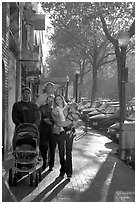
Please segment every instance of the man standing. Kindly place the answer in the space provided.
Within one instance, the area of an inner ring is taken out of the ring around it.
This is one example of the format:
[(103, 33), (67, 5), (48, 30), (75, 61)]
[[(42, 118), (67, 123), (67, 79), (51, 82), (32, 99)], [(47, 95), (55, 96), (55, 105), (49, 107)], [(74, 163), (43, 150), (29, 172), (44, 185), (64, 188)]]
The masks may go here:
[(32, 102), (30, 102), (30, 95), (31, 91), (29, 87), (24, 87), (22, 90), (22, 100), (18, 102), (16, 102), (13, 104), (12, 113), (12, 119), (15, 125), (15, 128), (19, 125), (23, 123), (30, 123), (34, 124), (38, 127), (40, 123), (40, 113), (37, 105)]
[(48, 82), (43, 89), (43, 93), (39, 95), (39, 96), (36, 101), (36, 103), (38, 106), (39, 107), (42, 105), (44, 105), (47, 97), (50, 95), (54, 94), (54, 84), (52, 82)]
[[(31, 91), (29, 87), (24, 87), (22, 90), (22, 100), (13, 104), (12, 113), (12, 119), (16, 129), (20, 124), (27, 123), (35, 124), (38, 128), (39, 127), (40, 121), (40, 114), (38, 106), (35, 103), (31, 102), (30, 101), (30, 95)], [(14, 145), (16, 136), (14, 133), (13, 142), (13, 148), (14, 150)]]

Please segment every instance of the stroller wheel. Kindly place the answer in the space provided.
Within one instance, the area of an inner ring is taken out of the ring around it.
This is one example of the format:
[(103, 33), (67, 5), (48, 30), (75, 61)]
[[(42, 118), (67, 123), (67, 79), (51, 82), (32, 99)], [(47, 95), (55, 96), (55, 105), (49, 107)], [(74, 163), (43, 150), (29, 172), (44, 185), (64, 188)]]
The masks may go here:
[(35, 182), (35, 186), (38, 186), (38, 182), (39, 178), (38, 180), (38, 174), (36, 172)]
[(33, 174), (32, 173), (29, 175), (30, 179), (30, 186), (33, 186)]
[(12, 169), (9, 169), (9, 186), (12, 186), (13, 184), (13, 178), (12, 173)]

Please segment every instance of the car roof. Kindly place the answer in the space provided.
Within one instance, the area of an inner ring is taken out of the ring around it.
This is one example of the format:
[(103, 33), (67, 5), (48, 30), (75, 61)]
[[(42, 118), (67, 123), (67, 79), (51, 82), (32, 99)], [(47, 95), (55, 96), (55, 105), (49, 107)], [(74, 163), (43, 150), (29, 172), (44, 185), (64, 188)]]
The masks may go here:
[(113, 105), (118, 104), (119, 104), (119, 101), (108, 101), (108, 104), (113, 104), (111, 105), (115, 104)]
[(113, 104), (110, 106), (115, 107), (119, 107), (119, 104)]
[(111, 101), (111, 99), (100, 99), (100, 101)]

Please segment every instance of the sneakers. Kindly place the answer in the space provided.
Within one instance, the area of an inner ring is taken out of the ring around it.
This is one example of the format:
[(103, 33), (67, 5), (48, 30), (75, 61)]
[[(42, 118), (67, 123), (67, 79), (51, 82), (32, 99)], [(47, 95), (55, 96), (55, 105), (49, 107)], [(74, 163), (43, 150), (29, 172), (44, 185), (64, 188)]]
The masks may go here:
[[(72, 177), (72, 175), (67, 175), (67, 180), (69, 180), (70, 181)], [(59, 175), (59, 177), (64, 177), (65, 173), (62, 173), (62, 171)]]
[(59, 177), (64, 177), (65, 173), (61, 172), (59, 175)]
[(53, 171), (53, 168), (51, 167), (49, 167), (48, 171)]
[(71, 180), (72, 176), (73, 175), (67, 175), (67, 180)]

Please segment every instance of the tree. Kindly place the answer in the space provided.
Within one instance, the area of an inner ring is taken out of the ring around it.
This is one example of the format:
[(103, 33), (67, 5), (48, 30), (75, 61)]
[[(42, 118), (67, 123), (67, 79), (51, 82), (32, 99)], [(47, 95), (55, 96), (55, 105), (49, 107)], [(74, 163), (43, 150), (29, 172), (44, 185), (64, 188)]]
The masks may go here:
[[(91, 94), (91, 101), (94, 101), (97, 87), (97, 73), (100, 67), (115, 59), (111, 57), (109, 57), (114, 55), (110, 48), (109, 44), (105, 37), (101, 28), (101, 25), (99, 20), (87, 18), (87, 14), (91, 16), (91, 7), (92, 9), (91, 3), (71, 3), (42, 3), (43, 7), (46, 11), (50, 11), (53, 25), (55, 26), (55, 32), (51, 39), (55, 42), (55, 49), (59, 50), (60, 49), (65, 49), (69, 50), (69, 52), (74, 53), (70, 55), (75, 56), (76, 60), (75, 62), (79, 68), (80, 72), (80, 85), (82, 86), (83, 79), (84, 75), (92, 70), (93, 74), (93, 84)], [(73, 61), (74, 63), (74, 56)], [(79, 61), (78, 63), (77, 58)]]
[[(123, 30), (127, 29), (131, 39), (133, 35), (134, 37), (135, 31), (135, 18), (134, 20), (135, 14), (135, 4), (133, 1), (132, 3), (124, 2), (125, 3), (119, 2), (121, 3), (107, 3), (109, 4), (103, 3), (96, 3), (96, 4), (98, 11), (98, 16), (100, 17), (102, 24), (103, 30), (108, 40), (112, 43), (114, 48), (117, 61), (118, 73), (118, 86), (121, 87), (121, 79), (123, 65), (125, 68), (125, 64), (123, 64), (123, 57), (126, 58), (127, 47), (124, 48), (120, 50), (118, 44), (118, 39), (116, 38), (116, 34), (118, 34), (123, 28)], [(119, 99), (121, 94), (120, 92), (121, 88), (119, 90)], [(113, 14), (117, 12), (117, 16)], [(132, 47), (133, 47), (133, 45), (129, 45)], [(113, 25), (113, 28), (112, 26), (109, 25)], [(107, 10), (106, 8), (107, 5)]]
[[(70, 53), (77, 53), (82, 62), (83, 58), (87, 62), (85, 68), (91, 68), (84, 71), (86, 73), (92, 70), (93, 78), (93, 84), (92, 88), (91, 101), (95, 100), (94, 99), (97, 88), (97, 75), (99, 70), (106, 64), (117, 59), (118, 67), (118, 81), (120, 82), (121, 55), (121, 53), (118, 46), (118, 42), (116, 38), (117, 31), (123, 27), (129, 27), (130, 36), (134, 36), (134, 3), (119, 2), (104, 2), (100, 3), (96, 2), (94, 3), (88, 2), (84, 3), (78, 2), (63, 2), (54, 3), (42, 3), (44, 10), (50, 12), (53, 26), (55, 27), (54, 39), (56, 39), (56, 48), (68, 49)], [(111, 42), (111, 44), (108, 43)]]

